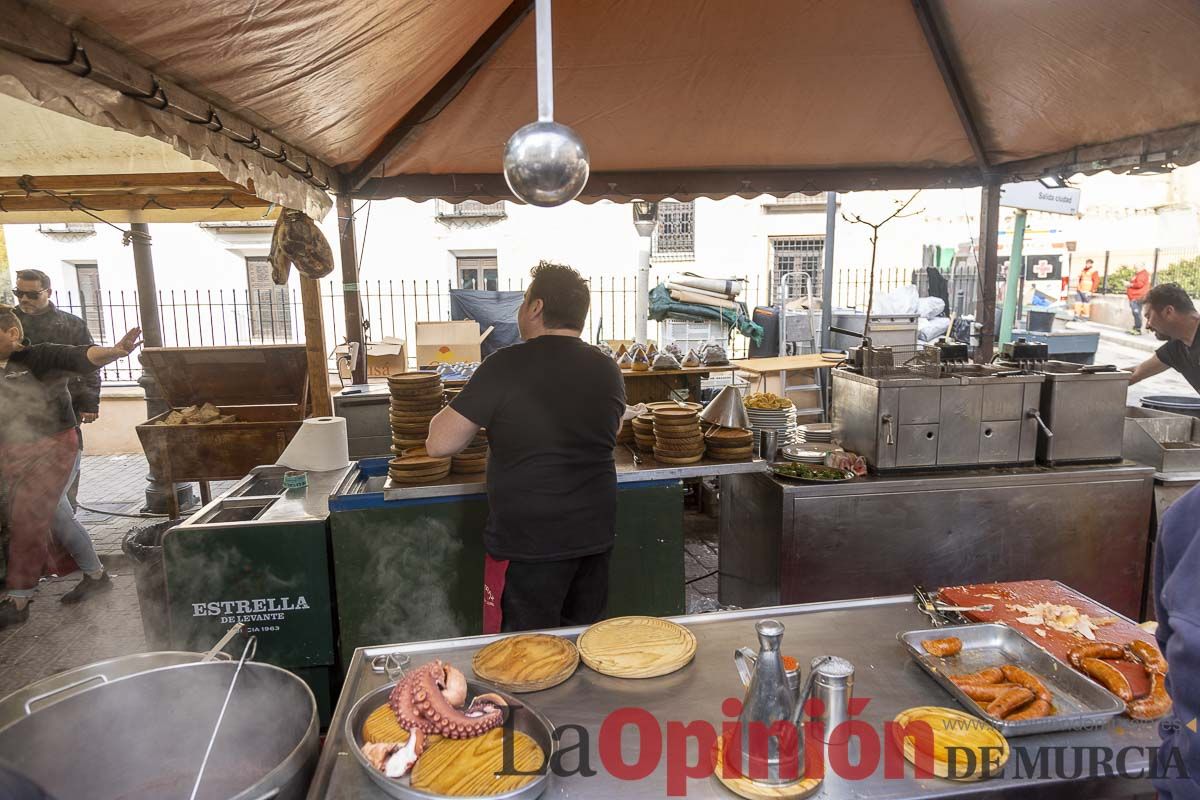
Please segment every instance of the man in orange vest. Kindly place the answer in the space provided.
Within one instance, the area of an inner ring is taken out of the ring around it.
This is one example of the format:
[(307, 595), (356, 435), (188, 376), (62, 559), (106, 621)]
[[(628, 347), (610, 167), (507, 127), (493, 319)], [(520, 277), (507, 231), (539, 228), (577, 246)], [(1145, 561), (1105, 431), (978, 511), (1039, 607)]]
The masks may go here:
[(1090, 303), (1091, 295), (1095, 293), (1099, 287), (1100, 277), (1099, 273), (1095, 270), (1093, 260), (1088, 258), (1076, 282), (1076, 300), (1074, 307), (1076, 317), (1086, 319), (1090, 318)]

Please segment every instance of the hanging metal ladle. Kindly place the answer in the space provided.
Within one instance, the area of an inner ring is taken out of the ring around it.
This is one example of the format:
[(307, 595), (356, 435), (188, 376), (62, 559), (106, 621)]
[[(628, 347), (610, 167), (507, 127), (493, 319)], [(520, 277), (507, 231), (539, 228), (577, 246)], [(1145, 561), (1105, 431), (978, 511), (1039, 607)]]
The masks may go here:
[(516, 196), (529, 204), (545, 207), (558, 206), (576, 198), (585, 186), (590, 172), (589, 153), (575, 130), (553, 120), (553, 75), (551, 21), (551, 0), (536, 0), (536, 37), (538, 120), (519, 128), (508, 140), (504, 152), (503, 165), (506, 182)]

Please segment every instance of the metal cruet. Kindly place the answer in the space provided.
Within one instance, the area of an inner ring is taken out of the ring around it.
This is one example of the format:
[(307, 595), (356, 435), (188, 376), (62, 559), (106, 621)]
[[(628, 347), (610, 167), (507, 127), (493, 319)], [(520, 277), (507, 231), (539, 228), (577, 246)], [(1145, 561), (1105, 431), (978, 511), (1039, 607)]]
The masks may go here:
[[(759, 641), (759, 653), (752, 659), (735, 650), (735, 663), (744, 682), (749, 682), (739, 720), (738, 733), (740, 744), (738, 764), (742, 774), (758, 783), (776, 785), (792, 784), (804, 776), (804, 738), (799, 733), (799, 717), (811, 688), (812, 673), (799, 693), (789, 687), (780, 650), (784, 627), (778, 620), (762, 620), (755, 625)], [(762, 752), (763, 735), (750, 736), (751, 727), (763, 726), (760, 730), (770, 731), (777, 722), (791, 722), (798, 735), (794, 737), (766, 736), (766, 753)]]

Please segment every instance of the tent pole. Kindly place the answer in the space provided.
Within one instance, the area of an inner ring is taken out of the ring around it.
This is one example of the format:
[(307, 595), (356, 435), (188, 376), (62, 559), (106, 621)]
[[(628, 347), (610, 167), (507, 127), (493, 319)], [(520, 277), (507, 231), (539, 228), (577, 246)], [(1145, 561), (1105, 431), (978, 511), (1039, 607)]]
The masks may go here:
[(329, 377), (325, 345), (319, 280), (300, 275), (301, 295), (307, 357), (309, 393), (311, 400), (312, 414), (317, 417), (332, 416), (333, 411), (329, 383)]
[(1024, 266), (1022, 249), (1027, 215), (1025, 210), (1021, 209), (1016, 212), (1014, 224), (1013, 242), (1011, 247), (1005, 297), (1002, 313), (1000, 336), (1001, 344), (1011, 342), (1018, 311), (1021, 292), (1020, 287)]
[(359, 272), (352, 200), (348, 194), (338, 194), (336, 202), (340, 248), (341, 270), (345, 316), (346, 341), (352, 348), (354, 343), (358, 343), (358, 356), (352, 371), (352, 384), (367, 384), (367, 353), (363, 343), (364, 331), (361, 316), (358, 290)]
[[(152, 254), (152, 242), (147, 222), (134, 222), (130, 224), (132, 250), (138, 298), (139, 317), (144, 347), (163, 347), (163, 338)], [(195, 504), (191, 483), (169, 485), (151, 472), (146, 475), (145, 505), (143, 510), (152, 513), (168, 513), (178, 517), (178, 511)], [(151, 372), (144, 367), (137, 383), (142, 387), (145, 395), (148, 420), (172, 410), (162, 395), (158, 382)], [(172, 490), (175, 494), (174, 504), (171, 499)]]
[(999, 181), (986, 183), (981, 193), (980, 231), (977, 257), (978, 297), (976, 320), (981, 325), (980, 344), (976, 351), (976, 362), (981, 363), (990, 363), (994, 348), (996, 289), (998, 266), (999, 202), (1001, 185)]
[(823, 275), (821, 287), (821, 327), (819, 341), (822, 352), (831, 347), (829, 330), (832, 320), (832, 298), (834, 278), (834, 250), (837, 215), (837, 193), (830, 190), (827, 194), (826, 209), (826, 220), (823, 259)]

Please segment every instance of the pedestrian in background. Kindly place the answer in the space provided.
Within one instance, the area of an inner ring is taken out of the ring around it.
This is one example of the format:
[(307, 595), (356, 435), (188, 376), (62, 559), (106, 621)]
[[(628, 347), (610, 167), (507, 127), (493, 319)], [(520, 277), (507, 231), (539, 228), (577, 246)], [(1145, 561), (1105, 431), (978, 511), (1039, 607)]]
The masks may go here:
[[(76, 519), (76, 497), (79, 483), (83, 440), (80, 425), (94, 422), (99, 416), (101, 378), (97, 371), (83, 375), (67, 372), (49, 375), (45, 380), (64, 384), (69, 394), (76, 423), (75, 430), (78, 440), (74, 466), (65, 491), (57, 506), (51, 528), (52, 539), (69, 554), (84, 575), (79, 584), (61, 598), (61, 603), (75, 604), (94, 594), (111, 590), (111, 581), (100, 561), (88, 532)], [(14, 294), (20, 304), (14, 311), (23, 328), (26, 340), (32, 345), (45, 343), (76, 346), (93, 346), (95, 342), (83, 319), (59, 309), (50, 299), (51, 281), (44, 272), (34, 269), (18, 270)]]
[(1076, 293), (1075, 316), (1084, 319), (1090, 318), (1090, 304), (1091, 296), (1099, 289), (1100, 273), (1095, 269), (1093, 259), (1087, 259), (1083, 269), (1076, 282)]
[(1139, 266), (1133, 278), (1127, 286), (1126, 292), (1133, 318), (1133, 326), (1129, 333), (1139, 336), (1142, 334), (1143, 322), (1142, 312), (1145, 299), (1150, 290), (1151, 276), (1144, 266)]

